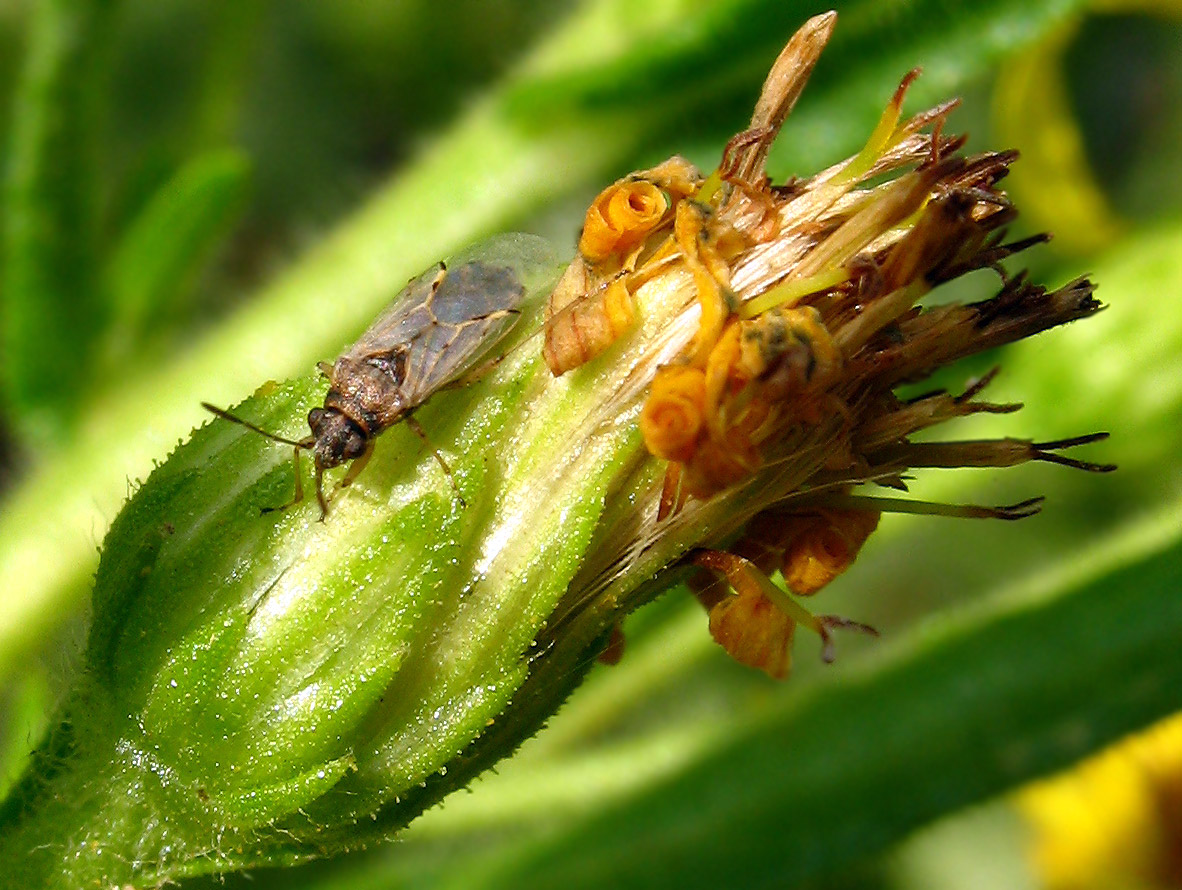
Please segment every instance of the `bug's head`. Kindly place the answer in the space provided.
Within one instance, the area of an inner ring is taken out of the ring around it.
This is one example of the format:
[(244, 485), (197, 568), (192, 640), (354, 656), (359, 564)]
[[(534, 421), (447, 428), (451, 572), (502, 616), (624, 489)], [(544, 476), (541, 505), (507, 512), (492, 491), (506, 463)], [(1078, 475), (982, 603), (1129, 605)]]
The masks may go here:
[(367, 438), (363, 430), (352, 420), (335, 408), (316, 408), (309, 412), (308, 421), (314, 441), (312, 448), (317, 466), (324, 468), (331, 468), (359, 457), (366, 451)]

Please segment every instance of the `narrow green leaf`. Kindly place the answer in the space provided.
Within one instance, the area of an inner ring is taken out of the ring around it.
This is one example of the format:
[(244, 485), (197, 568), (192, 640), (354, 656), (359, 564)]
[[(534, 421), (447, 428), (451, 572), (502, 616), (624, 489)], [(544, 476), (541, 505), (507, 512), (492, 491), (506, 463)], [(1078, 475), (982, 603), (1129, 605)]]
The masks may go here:
[[(682, 3), (653, 4), (639, 20), (632, 4), (622, 2), (595, 4), (586, 10), (585, 18), (616, 39), (588, 45), (563, 45), (561, 51), (539, 55), (538, 68), (550, 74), (520, 88), (515, 99), (540, 101), (548, 94), (560, 94), (578, 108), (603, 109), (646, 104), (645, 95), (708, 91), (746, 68), (757, 76), (767, 69), (766, 54), (777, 54), (785, 41), (781, 37), (824, 9), (802, 0), (721, 0), (701, 6), (695, 14), (687, 13)], [(903, 57), (933, 53), (949, 62), (960, 51), (960, 65), (986, 62), (1002, 51), (1030, 41), (1083, 5), (1077, 0), (1058, 0), (1035, 7), (1012, 0), (980, 7), (924, 0), (885, 8), (868, 0), (855, 0), (837, 9), (841, 23), (826, 51), (827, 64), (836, 63), (836, 73), (825, 77), (818, 68), (817, 85), (838, 79), (853, 66), (882, 76), (882, 66), (897, 66)]]
[(110, 331), (107, 360), (125, 363), (145, 334), (170, 314), (176, 316), (202, 264), (237, 221), (246, 200), (249, 181), (249, 160), (238, 150), (228, 149), (203, 154), (186, 164), (158, 189), (121, 236), (106, 266), (106, 296), (109, 301)]
[(1016, 195), (1031, 226), (1054, 225), (1056, 249), (1086, 256), (1111, 244), (1119, 235), (1123, 222), (1117, 218), (1089, 164), (1083, 136), (1070, 101), (1064, 68), (1064, 53), (1079, 29), (1071, 27), (1059, 29), (1001, 71), (995, 86), (993, 125), (999, 139), (1022, 151), (1023, 163), (1012, 171), (1009, 188)]
[(96, 337), (104, 322), (95, 289), (95, 235), (97, 192), (95, 113), (102, 85), (107, 31), (117, 4), (111, 0), (46, 0), (33, 6), (27, 54), (16, 102), (4, 214), (4, 265), (0, 328), (5, 414), (31, 448), (48, 445), (69, 422), (88, 375)]
[(272, 0), (237, 0), (233, 3), (212, 5), (207, 9), (211, 18), (209, 47), (204, 61), (199, 91), (192, 118), (192, 143), (199, 148), (213, 148), (233, 139), (240, 122), (242, 100), (251, 83), (251, 65), (263, 34), (262, 28)]

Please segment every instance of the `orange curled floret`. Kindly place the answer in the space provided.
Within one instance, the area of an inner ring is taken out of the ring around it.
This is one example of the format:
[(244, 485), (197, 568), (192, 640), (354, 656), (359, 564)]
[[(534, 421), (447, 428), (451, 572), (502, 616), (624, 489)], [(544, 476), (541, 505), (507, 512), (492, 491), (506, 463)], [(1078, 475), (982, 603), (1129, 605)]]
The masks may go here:
[(676, 461), (688, 461), (695, 452), (704, 421), (706, 386), (703, 371), (685, 366), (667, 366), (659, 369), (654, 378), (640, 417), (640, 427), (647, 449), (656, 457)]
[(802, 596), (817, 592), (852, 565), (866, 539), (877, 527), (880, 516), (879, 512), (866, 510), (826, 510), (812, 516), (803, 516), (793, 522), (793, 532), (785, 550), (781, 568), (785, 582), (792, 591)]
[(568, 304), (546, 322), (543, 355), (552, 373), (558, 376), (591, 360), (603, 352), (630, 328), (635, 318), (634, 300), (623, 279), (617, 278), (594, 295)]
[(774, 679), (785, 679), (791, 668), (791, 647), (797, 623), (787, 615), (765, 595), (754, 591), (744, 590), (725, 597), (709, 610), (709, 629), (714, 640), (725, 649), (730, 656), (740, 663), (761, 670)]
[(735, 297), (730, 290), (730, 274), (727, 262), (709, 242), (707, 227), (709, 209), (695, 202), (683, 201), (677, 205), (674, 221), (674, 240), (681, 251), (683, 261), (693, 276), (701, 312), (698, 331), (689, 350), (691, 363), (701, 366), (706, 363), (709, 354), (723, 332), (724, 326), (731, 312), (731, 303)]
[(725, 440), (721, 441), (707, 437), (700, 442), (692, 457), (685, 465), (682, 481), (683, 491), (696, 498), (706, 499), (729, 487), (750, 477), (761, 466), (762, 460), (757, 448), (741, 430), (731, 430)]
[(587, 212), (584, 227), (579, 242), (579, 250), (589, 262), (596, 263), (615, 255), (626, 254), (643, 243), (650, 233), (660, 225), (669, 207), (669, 202), (664, 193), (653, 183), (643, 180), (625, 180), (612, 185), (599, 194)]
[(717, 340), (709, 351), (705, 365), (706, 385), (706, 405), (708, 413), (708, 423), (713, 434), (718, 437), (723, 435), (727, 422), (722, 409), (724, 398), (739, 389), (744, 381), (736, 380), (733, 372), (740, 355), (740, 327), (735, 321), (728, 321)]

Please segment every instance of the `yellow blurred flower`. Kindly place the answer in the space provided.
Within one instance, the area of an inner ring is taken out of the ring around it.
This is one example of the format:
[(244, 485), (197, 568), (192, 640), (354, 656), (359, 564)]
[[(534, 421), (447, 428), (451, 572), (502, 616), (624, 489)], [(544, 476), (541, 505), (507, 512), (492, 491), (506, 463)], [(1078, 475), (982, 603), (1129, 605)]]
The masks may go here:
[(1065, 773), (1030, 786), (1019, 797), (1020, 806), (1034, 828), (1033, 855), (1035, 869), (1048, 890), (1169, 890), (1182, 887), (1182, 713), (1123, 741)]

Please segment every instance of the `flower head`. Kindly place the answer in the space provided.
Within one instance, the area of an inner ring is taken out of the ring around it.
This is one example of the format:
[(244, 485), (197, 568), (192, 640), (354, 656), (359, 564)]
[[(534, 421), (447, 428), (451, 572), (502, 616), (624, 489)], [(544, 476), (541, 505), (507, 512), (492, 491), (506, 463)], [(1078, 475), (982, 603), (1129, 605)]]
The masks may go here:
[[(563, 375), (608, 352), (619, 372), (610, 406), (617, 414), (639, 408), (639, 427), (648, 453), (666, 463), (662, 484), (640, 494), (641, 513), (652, 517), (619, 540), (611, 571), (653, 558), (655, 568), (686, 558), (726, 577), (737, 601), (707, 593), (710, 582), (697, 584), (716, 639), (735, 657), (779, 677), (787, 672), (792, 623), (803, 609), (743, 587), (739, 577), (779, 572), (794, 594), (814, 594), (849, 566), (884, 511), (1020, 518), (1038, 510), (1038, 500), (997, 508), (942, 505), (870, 496), (861, 487), (869, 484), (902, 490), (911, 471), (921, 467), (1004, 466), (1040, 459), (1091, 470), (1111, 470), (1057, 453), (1103, 435), (1043, 443), (1019, 440), (918, 442), (912, 436), (946, 421), (978, 412), (1008, 413), (1021, 407), (978, 399), (993, 373), (956, 394), (940, 391), (905, 400), (894, 391), (962, 358), (1094, 313), (1101, 308), (1084, 278), (1051, 292), (1001, 268), (1001, 261), (1045, 239), (1007, 240), (1005, 228), (1016, 212), (999, 184), (1016, 156), (1012, 151), (963, 156), (964, 138), (942, 133), (952, 102), (904, 119), (903, 99), (918, 70), (904, 76), (861, 152), (813, 176), (775, 185), (764, 172), (768, 151), (811, 72), (836, 20), (828, 13), (810, 20), (790, 41), (768, 76), (749, 128), (731, 139), (716, 170), (705, 177), (679, 157), (633, 174), (603, 192), (588, 212), (579, 252), (549, 300), (546, 354), (552, 372)], [(922, 307), (923, 296), (942, 283), (985, 267), (997, 270), (1001, 285), (995, 297), (976, 303)], [(743, 562), (684, 556), (690, 546), (728, 549)], [(822, 635), (839, 621), (807, 618)], [(647, 213), (606, 212), (636, 203)]]

